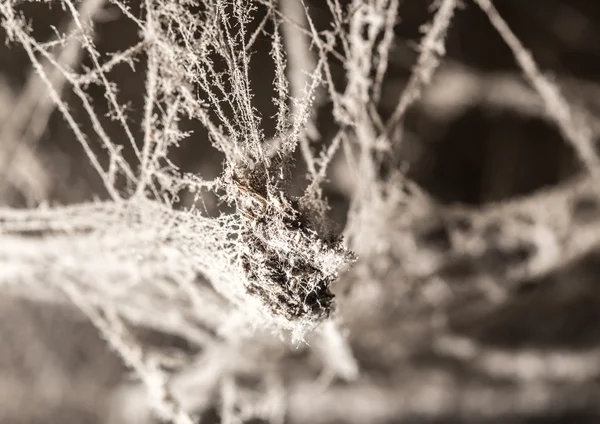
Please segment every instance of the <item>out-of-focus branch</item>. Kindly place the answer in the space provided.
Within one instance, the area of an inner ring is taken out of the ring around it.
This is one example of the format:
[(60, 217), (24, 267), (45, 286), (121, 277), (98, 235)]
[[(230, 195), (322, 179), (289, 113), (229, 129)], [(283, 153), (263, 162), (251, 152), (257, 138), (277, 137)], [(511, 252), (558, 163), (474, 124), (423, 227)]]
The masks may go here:
[[(0, 181), (6, 181), (37, 202), (47, 197), (49, 177), (45, 168), (35, 156), (35, 148), (45, 130), (55, 105), (50, 95), (46, 95), (46, 84), (34, 68), (30, 73), (26, 84), (10, 113), (2, 120), (0, 134), (0, 172), (3, 177)], [(72, 19), (66, 30), (67, 38), (64, 42), (58, 43), (60, 50), (56, 57), (56, 62), (64, 69), (74, 69), (82, 58), (82, 45), (81, 38), (77, 36), (77, 23)], [(63, 91), (68, 81), (64, 73), (47, 60), (43, 60), (41, 64), (51, 84), (60, 95)], [(106, 0), (85, 0), (77, 11), (79, 20), (87, 25), (101, 9)]]
[(592, 385), (567, 385), (555, 387), (549, 384), (493, 386), (452, 377), (441, 372), (413, 373), (407, 370), (406, 375), (391, 387), (367, 383), (331, 388), (326, 391), (319, 391), (311, 384), (299, 384), (289, 392), (289, 415), (292, 423), (329, 423), (333, 422), (381, 424), (426, 417), (435, 422), (448, 422), (465, 419), (481, 422), (498, 419), (503, 422), (510, 422), (516, 416), (557, 416), (568, 411), (571, 404), (584, 405), (591, 414), (598, 414), (599, 395), (590, 395)]
[(529, 82), (542, 98), (548, 114), (555, 122), (567, 141), (571, 143), (581, 160), (596, 179), (600, 182), (600, 160), (597, 155), (594, 148), (592, 131), (582, 117), (575, 115), (558, 87), (547, 78), (538, 68), (530, 53), (526, 50), (519, 39), (513, 32), (494, 6), (491, 0), (474, 0), (486, 14), (496, 30), (511, 50), (518, 64)]
[[(310, 49), (311, 40), (298, 25), (306, 28), (307, 24), (306, 13), (310, 12), (305, 9), (303, 3), (297, 0), (282, 0), (280, 3), (280, 10), (283, 15), (297, 23), (297, 25), (284, 21), (282, 24), (283, 44), (286, 52), (287, 66), (287, 75), (290, 86), (290, 94), (292, 98), (301, 99), (306, 89), (311, 83), (311, 79), (310, 74), (314, 72), (317, 68), (317, 62), (315, 59), (315, 53)], [(318, 135), (314, 120), (316, 116), (316, 109), (311, 115), (305, 129), (307, 136), (311, 139), (316, 139)], [(314, 108), (317, 109), (323, 100), (323, 94), (318, 91), (315, 95), (316, 99), (313, 103)], [(299, 114), (298, 105), (293, 102), (291, 112), (294, 117)]]
[[(213, 254), (228, 267), (228, 257), (219, 258), (216, 248), (221, 229), (209, 220), (180, 215), (150, 201), (134, 208), (127, 204), (93, 204), (55, 210), (0, 210), (0, 286), (4, 292), (40, 299), (59, 301), (61, 296), (50, 288), (61, 282), (60, 270), (79, 275), (89, 295), (113, 304), (122, 315), (131, 317), (133, 322), (142, 322), (162, 308), (162, 331), (168, 330), (178, 334), (192, 336), (198, 323), (216, 330), (225, 320), (226, 306), (217, 297), (197, 284), (197, 273), (215, 266)], [(581, 178), (556, 188), (481, 211), (473, 211), (463, 208), (442, 208), (423, 195), (408, 208), (397, 202), (406, 202), (406, 193), (396, 197), (389, 192), (389, 202), (380, 204), (377, 212), (380, 234), (374, 226), (371, 235), (375, 240), (388, 240), (373, 251), (380, 270), (386, 256), (401, 263), (399, 271), (409, 279), (436, 278), (454, 278), (451, 270), (462, 264), (462, 279), (484, 275), (502, 280), (517, 281), (546, 274), (586, 254), (600, 245), (600, 206), (593, 194), (593, 181), (588, 178)], [(214, 235), (217, 242), (188, 239), (191, 231)], [(397, 191), (407, 193), (399, 185)]]
[[(92, 297), (114, 306), (119, 313), (135, 324), (182, 336), (194, 343), (203, 345), (211, 339), (201, 328), (208, 328), (215, 333), (226, 320), (227, 302), (205, 286), (199, 283), (197, 263), (193, 256), (187, 257), (169, 241), (169, 223), (177, 219), (176, 213), (170, 214), (159, 206), (149, 202), (141, 209), (130, 209), (124, 204), (90, 204), (56, 210), (42, 209), (25, 211), (6, 209), (0, 210), (0, 289), (5, 293), (41, 301), (66, 302), (63, 294), (56, 289), (63, 277), (60, 270), (78, 275), (85, 284), (82, 290)], [(167, 227), (156, 226), (156, 220), (163, 222)]]
[(409, 106), (420, 97), (423, 87), (430, 83), (434, 72), (437, 68), (439, 64), (439, 58), (445, 54), (445, 39), (448, 28), (452, 20), (456, 8), (458, 4), (455, 0), (443, 0), (440, 5), (431, 24), (422, 40), (420, 44), (420, 53), (417, 63), (392, 115), (387, 124), (388, 131), (393, 134), (401, 123), (404, 116)]
[[(468, 108), (479, 106), (496, 109), (511, 111), (525, 117), (535, 117), (547, 120), (552, 119), (540, 96), (516, 73), (482, 73), (464, 66), (453, 63), (449, 60), (440, 68), (434, 81), (427, 87), (419, 103), (421, 112), (443, 121), (450, 122), (465, 112)], [(600, 89), (598, 85), (588, 81), (566, 78), (559, 75), (555, 78), (561, 86), (565, 97), (572, 104), (571, 108), (575, 114), (586, 118), (594, 134), (600, 134), (600, 121), (591, 111), (587, 111), (581, 106), (574, 105), (574, 103), (582, 104), (588, 109), (597, 110), (600, 106), (597, 100)], [(384, 107), (389, 103), (393, 99), (384, 99)], [(397, 90), (389, 89), (393, 93)]]

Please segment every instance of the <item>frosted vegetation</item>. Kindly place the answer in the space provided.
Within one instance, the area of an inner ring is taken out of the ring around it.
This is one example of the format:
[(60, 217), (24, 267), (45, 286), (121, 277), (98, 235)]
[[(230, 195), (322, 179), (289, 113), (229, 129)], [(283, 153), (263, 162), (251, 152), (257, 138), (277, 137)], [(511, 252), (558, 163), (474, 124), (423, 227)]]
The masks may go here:
[[(0, 208), (0, 291), (40, 302), (72, 304), (82, 311), (148, 390), (131, 389), (119, 395), (113, 422), (144, 422), (154, 416), (177, 423), (191, 423), (211, 407), (218, 410), (221, 421), (231, 423), (257, 418), (271, 422), (385, 422), (395, 417), (442, 416), (448, 408), (466, 414), (501, 415), (503, 410), (532, 413), (549, 407), (558, 394), (544, 387), (543, 379), (575, 381), (599, 371), (595, 352), (502, 351), (452, 332), (446, 316), (467, 298), (481, 309), (502, 304), (521, 281), (544, 276), (587, 254), (600, 240), (600, 226), (580, 216), (596, 206), (600, 167), (593, 143), (598, 127), (582, 109), (571, 107), (555, 83), (547, 78), (489, 0), (435, 2), (418, 48), (418, 59), (390, 117), (383, 118), (377, 113), (392, 47), (400, 0), (323, 0), (321, 6), (333, 17), (328, 28), (317, 27), (304, 0), (145, 0), (138, 11), (122, 0), (59, 0), (71, 21), (48, 38), (40, 38), (22, 12), (25, 0), (0, 0), (0, 20), (8, 44), (25, 51), (33, 69), (19, 100), (0, 125), (0, 160), (7, 183), (33, 201), (35, 208)], [(503, 81), (506, 98), (490, 100), (552, 122), (577, 153), (587, 172), (565, 186), (478, 211), (439, 205), (404, 175), (397, 152), (404, 139), (405, 115), (417, 101), (443, 109), (443, 82), (455, 88), (455, 99), (477, 95), (451, 66), (435, 72), (444, 61), (446, 33), (463, 2), (482, 9), (511, 51), (528, 84)], [(105, 188), (93, 202), (60, 206), (44, 204), (44, 170), (32, 152), (53, 111), (59, 111)], [(402, 361), (423, 347), (469, 365), (484, 373), (536, 384), (502, 392), (475, 385), (467, 387), (434, 370), (402, 369)], [(220, 152), (223, 167), (214, 179), (179, 168), (170, 155), (194, 134), (184, 129), (191, 122), (202, 124), (209, 136), (194, 143), (208, 143)], [(136, 25), (140, 40), (125, 50), (100, 55), (95, 46), (94, 20), (110, 5)], [(351, 203), (342, 229), (331, 222), (324, 187), (335, 161), (344, 162), (350, 171)], [(274, 118), (257, 109), (250, 69), (262, 65), (254, 60), (256, 44), (270, 42)], [(142, 120), (132, 120), (111, 73), (115, 68), (130, 66), (145, 80)], [(135, 335), (140, 327), (179, 337), (195, 347), (174, 367), (168, 352), (155, 352)], [(336, 133), (326, 139), (317, 130), (318, 109), (331, 103)], [(301, 193), (294, 192), (292, 176), (298, 167), (306, 170)], [(366, 369), (365, 352), (371, 352), (386, 379)], [(85, 116), (62, 98), (69, 89)], [(245, 387), (237, 379), (251, 374), (258, 383)], [(100, 106), (90, 92), (101, 89), (106, 103)], [(112, 121), (110, 132), (106, 127), (105, 106)], [(341, 63), (344, 85), (337, 82)], [(509, 96), (515, 83), (520, 96)]]

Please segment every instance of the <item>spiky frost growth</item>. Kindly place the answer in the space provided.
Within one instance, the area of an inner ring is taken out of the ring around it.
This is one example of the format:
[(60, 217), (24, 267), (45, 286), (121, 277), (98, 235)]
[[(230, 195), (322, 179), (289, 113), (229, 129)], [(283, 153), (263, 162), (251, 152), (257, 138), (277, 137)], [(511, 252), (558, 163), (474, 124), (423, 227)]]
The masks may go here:
[(298, 202), (287, 198), (281, 190), (273, 194), (270, 190), (262, 193), (248, 185), (236, 180), (238, 207), (241, 215), (240, 238), (240, 245), (245, 247), (240, 258), (247, 281), (245, 286), (249, 292), (259, 297), (270, 311), (289, 320), (316, 321), (329, 317), (333, 306), (330, 285), (336, 279), (338, 270), (353, 260), (353, 255), (344, 248), (340, 240), (334, 239), (322, 239), (312, 226), (305, 213), (301, 212)]
[[(104, 336), (151, 389), (160, 417), (189, 424), (188, 406), (175, 401), (165, 374), (129, 331), (129, 324), (180, 336), (201, 347), (207, 361), (200, 390), (207, 398), (221, 383), (223, 417), (231, 422), (240, 418), (235, 410), (256, 404), (236, 383), (233, 369), (247, 363), (255, 375), (283, 374), (289, 370), (280, 340), (244, 337), (242, 330), (290, 329), (297, 340), (323, 321), (324, 330), (312, 345), (334, 374), (346, 380), (359, 379), (359, 364), (331, 319), (335, 307), (330, 289), (340, 269), (356, 260), (339, 238), (331, 236), (323, 219), (327, 206), (321, 187), (336, 152), (342, 147), (356, 179), (345, 235), (366, 264), (348, 279), (360, 286), (356, 295), (340, 296), (354, 318), (354, 343), (374, 355), (400, 340), (400, 352), (420, 354), (413, 342), (433, 339), (430, 309), (451, 306), (458, 280), (472, 282), (464, 292), (486, 291), (485, 302), (503, 302), (507, 293), (492, 283), (541, 275), (599, 245), (600, 233), (591, 226), (598, 209), (595, 196), (588, 193), (578, 199), (562, 196), (534, 199), (540, 210), (521, 201), (498, 214), (445, 211), (399, 173), (391, 176), (382, 164), (396, 166), (399, 158), (390, 157), (400, 142), (407, 110), (424, 95), (445, 51), (445, 37), (460, 1), (441, 0), (420, 44), (419, 59), (390, 119), (385, 123), (378, 110), (400, 2), (396, 0), (327, 0), (333, 29), (317, 30), (304, 1), (280, 4), (269, 0), (144, 0), (141, 13), (132, 12), (127, 1), (110, 0), (140, 32), (140, 42), (106, 60), (93, 43), (93, 23), (81, 18), (96, 13), (103, 1), (59, 1), (74, 22), (53, 41), (38, 40), (23, 17), (17, 0), (0, 2), (0, 20), (8, 39), (22, 46), (54, 106), (60, 112), (100, 176), (112, 201), (93, 205), (23, 211), (0, 210), (0, 289), (11, 294), (60, 302), (66, 296), (90, 317)], [(540, 73), (488, 1), (478, 0), (547, 106), (547, 110), (595, 174), (600, 169), (585, 126), (580, 132), (566, 102)], [(355, 409), (339, 410), (337, 399), (296, 387), (292, 381), (288, 405), (290, 417), (310, 422), (335, 421), (342, 417), (359, 422), (372, 421), (373, 402), (355, 402), (365, 385), (343, 388)], [(197, 121), (207, 129), (210, 144), (224, 154), (223, 175), (212, 181), (180, 171), (167, 154), (189, 135), (179, 127), (182, 120)], [(270, 39), (274, 76), (275, 133), (272, 141), (266, 139), (261, 111), (256, 110), (249, 73), (255, 43), (264, 36)], [(145, 87), (139, 138), (109, 76), (122, 63), (132, 64), (143, 54), (146, 60)], [(407, 382), (423, 388), (415, 404), (409, 385), (402, 383), (386, 405), (394, 405), (398, 398), (408, 399), (405, 405), (388, 409), (391, 420), (416, 411), (431, 413), (431, 386), (417, 368), (405, 367), (415, 374)], [(320, 156), (314, 152), (315, 99), (320, 85), (326, 86), (338, 132)], [(173, 200), (184, 190), (210, 190), (235, 209), (209, 219), (193, 207), (176, 211)], [(88, 88), (99, 85), (126, 142), (106, 131)], [(306, 163), (309, 185), (302, 198), (292, 198), (287, 189), (296, 150)], [(61, 97), (67, 83), (87, 114), (94, 131), (86, 135), (72, 109)], [(479, 347), (470, 346), (466, 356), (457, 338), (436, 345), (459, 360), (472, 359)], [(345, 89), (338, 93), (330, 65), (334, 56), (344, 64)], [(456, 399), (444, 379), (438, 390), (448, 409)], [(482, 369), (494, 368), (499, 356), (493, 352), (478, 361)], [(74, 44), (81, 53), (61, 61), (59, 50)], [(176, 397), (203, 398), (184, 387)], [(79, 56), (91, 59), (91, 68), (79, 70)], [(429, 328), (415, 330), (407, 315)], [(581, 215), (585, 224), (578, 227), (569, 214)], [(298, 34), (309, 35), (311, 42), (293, 42)], [(410, 290), (422, 299), (419, 304), (404, 295)], [(403, 361), (392, 352), (390, 370)], [(125, 160), (123, 145), (128, 144), (133, 156)], [(366, 305), (367, 316), (351, 307)], [(92, 148), (95, 139), (105, 150)]]
[[(309, 211), (312, 202), (305, 202), (301, 213), (296, 202), (287, 199), (285, 184), (292, 161), (291, 156), (303, 137), (304, 128), (310, 115), (313, 96), (320, 81), (319, 69), (307, 77), (308, 87), (294, 99), (290, 97), (285, 76), (285, 56), (278, 28), (282, 23), (276, 16), (272, 5), (266, 12), (265, 19), (251, 32), (258, 10), (257, 5), (239, 0), (228, 2), (209, 0), (195, 6), (191, 3), (154, 0), (144, 1), (144, 15), (141, 19), (133, 15), (126, 3), (116, 1), (115, 6), (141, 29), (143, 41), (102, 64), (95, 50), (89, 29), (77, 20), (79, 12), (70, 0), (63, 3), (73, 17), (75, 29), (83, 34), (66, 34), (75, 37), (80, 36), (84, 47), (94, 60), (93, 69), (80, 75), (58, 63), (44, 45), (31, 36), (21, 15), (11, 2), (0, 6), (2, 22), (10, 38), (24, 47), (57, 107), (62, 113), (102, 177), (108, 191), (115, 200), (131, 196), (116, 188), (115, 181), (124, 178), (129, 191), (134, 193), (130, 206), (147, 197), (168, 205), (181, 188), (221, 189), (227, 193), (226, 200), (238, 208), (238, 214), (200, 221), (193, 210), (176, 216), (176, 225), (165, 231), (190, 231), (196, 237), (186, 236), (171, 244), (197, 258), (199, 271), (211, 281), (217, 290), (238, 303), (248, 299), (248, 294), (257, 297), (263, 309), (290, 319), (304, 318), (314, 323), (329, 314), (332, 306), (329, 287), (339, 267), (349, 260), (339, 241), (321, 241), (320, 217)], [(267, 154), (260, 113), (254, 108), (249, 73), (254, 44), (268, 22), (273, 23), (272, 46), (276, 64), (275, 103), (278, 108), (276, 136), (282, 142), (275, 154)], [(178, 127), (181, 118), (198, 120), (207, 128), (211, 143), (225, 155), (224, 176), (213, 183), (182, 173), (167, 159), (167, 152), (187, 135)], [(117, 101), (115, 85), (108, 80), (107, 73), (121, 62), (131, 62), (141, 51), (147, 55), (146, 88), (142, 126), (143, 138), (141, 149), (127, 121), (124, 108)], [(107, 171), (89, 147), (89, 143), (36, 56), (43, 56), (74, 88), (94, 124), (94, 129), (110, 154), (111, 165)], [(91, 83), (103, 86), (115, 117), (122, 127), (139, 163), (137, 173), (122, 157), (119, 146), (108, 138), (85, 91)], [(221, 240), (219, 249), (205, 249), (212, 240)], [(259, 198), (259, 208), (249, 220), (249, 212)], [(290, 101), (297, 105), (294, 116), (287, 110)], [(206, 225), (221, 229), (215, 232), (206, 230)], [(214, 253), (227, 258), (215, 262)], [(240, 189), (240, 181), (245, 181), (246, 190)], [(229, 265), (217, 267), (217, 262)], [(226, 243), (217, 234), (225, 236)]]

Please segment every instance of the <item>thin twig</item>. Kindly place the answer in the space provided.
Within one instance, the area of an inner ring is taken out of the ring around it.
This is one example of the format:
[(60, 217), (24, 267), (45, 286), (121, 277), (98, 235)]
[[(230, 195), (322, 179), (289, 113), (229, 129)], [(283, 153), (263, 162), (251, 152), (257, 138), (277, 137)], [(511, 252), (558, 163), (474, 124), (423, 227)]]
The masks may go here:
[(596, 180), (600, 181), (600, 160), (595, 152), (591, 129), (582, 118), (574, 115), (568, 103), (560, 91), (559, 87), (548, 79), (539, 69), (531, 55), (501, 16), (490, 0), (475, 0), (488, 17), (494, 27), (511, 50), (524, 75), (537, 91), (543, 100), (548, 114), (552, 116), (564, 137), (570, 142), (582, 161)]
[(457, 0), (443, 0), (434, 17), (432, 23), (420, 44), (420, 53), (415, 67), (399, 101), (387, 124), (388, 133), (393, 134), (397, 129), (410, 105), (414, 103), (421, 95), (422, 90), (424, 86), (431, 82), (433, 75), (439, 64), (439, 58), (445, 54), (445, 40), (447, 32), (458, 4)]

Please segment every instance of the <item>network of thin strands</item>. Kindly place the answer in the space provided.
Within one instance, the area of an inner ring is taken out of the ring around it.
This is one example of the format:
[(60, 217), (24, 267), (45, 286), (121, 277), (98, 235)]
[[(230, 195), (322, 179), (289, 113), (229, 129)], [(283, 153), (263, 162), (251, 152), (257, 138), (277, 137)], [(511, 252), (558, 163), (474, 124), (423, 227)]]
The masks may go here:
[[(399, 417), (439, 417), (447, 409), (478, 418), (548, 409), (566, 392), (545, 387), (535, 378), (576, 381), (598, 372), (589, 354), (561, 352), (551, 355), (488, 349), (449, 331), (446, 313), (463, 307), (463, 297), (486, 309), (508, 299), (511, 283), (542, 276), (582, 257), (598, 244), (596, 181), (600, 168), (592, 142), (594, 131), (580, 111), (571, 108), (557, 87), (539, 71), (533, 59), (488, 0), (475, 0), (512, 51), (543, 107), (529, 109), (555, 123), (590, 173), (566, 188), (504, 205), (501, 210), (477, 212), (441, 208), (398, 172), (382, 178), (398, 139), (402, 138), (404, 116), (433, 79), (444, 52), (444, 38), (459, 4), (456, 0), (439, 0), (420, 43), (418, 60), (390, 119), (384, 123), (372, 107), (380, 101), (400, 1), (394, 0), (324, 1), (333, 19), (330, 29), (318, 30), (302, 1), (193, 1), (145, 0), (140, 14), (120, 0), (59, 1), (72, 18), (67, 28), (50, 40), (38, 40), (20, 10), (26, 1), (0, 2), (0, 20), (8, 41), (23, 48), (32, 64), (30, 87), (43, 88), (48, 97), (39, 113), (42, 121), (58, 109), (101, 178), (109, 200), (79, 205), (0, 210), (0, 287), (7, 293), (43, 302), (71, 302), (83, 311), (149, 390), (151, 410), (165, 420), (191, 424), (197, 415), (216, 408), (224, 423), (258, 418), (272, 422), (384, 422)], [(460, 386), (460, 397), (451, 395), (460, 383), (435, 371), (395, 370), (394, 362), (407, 355), (411, 346), (471, 364), (483, 373), (536, 381), (536, 388), (496, 392), (481, 382)], [(200, 122), (208, 131), (210, 143), (225, 156), (221, 176), (209, 181), (179, 169), (168, 157), (189, 134), (179, 127), (182, 119)], [(343, 237), (332, 231), (326, 220), (327, 202), (321, 188), (337, 150), (343, 150), (358, 175)], [(260, 112), (254, 107), (250, 76), (255, 42), (269, 36), (274, 69), (275, 137), (266, 138)], [(95, 51), (93, 18), (110, 4), (137, 26), (140, 42), (107, 58)], [(133, 128), (110, 75), (112, 69), (125, 64), (138, 68), (144, 57), (145, 98), (141, 128)], [(165, 352), (155, 357), (135, 333), (139, 327), (176, 335), (200, 347), (200, 353), (174, 375), (169, 374)], [(295, 341), (310, 339), (310, 349), (332, 376), (351, 382), (315, 395), (315, 365), (299, 365), (284, 341), (269, 334), (290, 330)], [(331, 104), (339, 132), (320, 152), (315, 152), (314, 112), (325, 97)], [(200, 207), (178, 209), (174, 206), (182, 189), (194, 192), (200, 206), (205, 192), (210, 192), (235, 209), (210, 218)], [(111, 116), (123, 132), (122, 141), (110, 138), (87, 91), (92, 87), (102, 87)], [(135, 390), (118, 397), (122, 414), (115, 422), (149, 420), (147, 405)], [(380, 384), (360, 378), (362, 365), (356, 360), (361, 350), (370, 350), (389, 373)], [(288, 189), (298, 150), (309, 175), (304, 195), (294, 198)], [(93, 131), (86, 133), (61, 95), (67, 85), (87, 115)], [(332, 292), (341, 271), (354, 290), (337, 305)], [(343, 61), (346, 82), (342, 91), (335, 85), (330, 60)], [(422, 317), (420, 330), (401, 325), (403, 316)], [(338, 315), (345, 319), (356, 353), (340, 329)], [(412, 283), (391, 288), (374, 282), (393, 279)], [(499, 401), (482, 412), (476, 405), (495, 395)], [(370, 311), (343, 314), (366, 304), (378, 305)], [(24, 130), (14, 121), (0, 136)], [(371, 329), (370, 324), (392, 319), (394, 324)], [(23, 187), (31, 179), (14, 171)], [(92, 65), (88, 68), (77, 66), (84, 55)], [(134, 161), (124, 158), (124, 150), (131, 150)], [(309, 369), (298, 378), (298, 367)], [(500, 288), (498, 278), (510, 281)], [(93, 143), (102, 145), (102, 157)], [(423, 340), (434, 341), (424, 349)]]
[[(90, 151), (90, 156), (116, 206), (124, 202), (122, 224), (157, 228), (150, 232), (154, 247), (161, 251), (172, 246), (190, 258), (195, 272), (200, 272), (230, 296), (243, 297), (246, 293), (259, 300), (274, 315), (306, 326), (330, 315), (333, 295), (328, 290), (339, 269), (353, 259), (338, 240), (322, 241), (306, 216), (311, 211), (301, 211), (297, 201), (288, 200), (279, 174), (285, 172), (289, 156), (298, 143), (308, 116), (315, 87), (309, 88), (294, 116), (287, 110), (288, 94), (283, 72), (284, 62), (280, 37), (275, 33), (273, 47), (281, 68), (276, 83), (278, 108), (278, 136), (283, 142), (272, 158), (267, 156), (258, 113), (253, 109), (248, 70), (253, 40), (247, 29), (256, 7), (239, 3), (229, 6), (223, 2), (208, 3), (193, 11), (189, 5), (170, 2), (147, 4), (144, 23), (131, 15), (125, 4), (118, 4), (140, 27), (144, 34), (143, 46), (114, 56), (108, 64), (101, 64), (95, 57), (89, 29), (79, 22), (74, 33), (64, 35), (54, 43), (68, 43), (70, 37), (78, 37), (82, 46), (94, 59), (95, 69), (79, 75), (59, 65), (48, 52), (49, 48), (30, 36), (14, 5), (3, 4), (4, 25), (10, 39), (22, 43), (37, 68), (40, 55), (63, 72), (63, 76), (72, 84), (94, 121), (94, 108), (86, 98), (85, 87), (91, 84), (103, 84), (117, 120), (121, 124), (139, 163), (139, 171), (134, 171), (121, 155), (118, 147), (100, 128), (96, 129), (110, 155), (110, 168), (106, 171)], [(237, 217), (225, 216), (213, 220), (200, 217), (193, 211), (175, 216), (156, 216), (145, 210), (138, 216), (146, 197), (162, 203), (171, 189), (160, 181), (169, 175), (168, 184), (177, 181), (177, 169), (166, 160), (167, 150), (185, 136), (176, 127), (181, 116), (200, 120), (209, 128), (212, 143), (226, 155), (224, 178), (208, 183), (191, 176), (192, 184), (225, 189), (227, 201), (237, 205)], [(144, 139), (141, 149), (128, 124), (123, 107), (117, 103), (117, 89), (108, 82), (106, 73), (119, 62), (130, 60), (144, 50), (148, 56), (147, 87), (143, 127)], [(53, 93), (60, 109), (83, 145), (87, 146), (87, 136), (81, 133), (65, 104)], [(120, 193), (114, 182), (122, 178), (130, 189)], [(65, 2), (64, 6), (70, 8), (76, 23), (80, 14), (73, 3)], [(99, 220), (92, 230), (117, 230)], [(178, 240), (177, 233), (199, 234), (196, 241), (190, 234), (189, 240)], [(227, 71), (216, 72), (214, 62), (223, 60)], [(88, 233), (86, 228), (71, 228), (64, 232)], [(7, 234), (26, 231), (7, 227)], [(48, 74), (40, 67), (41, 78), (46, 79)], [(211, 121), (211, 113), (217, 116), (218, 124)]]

